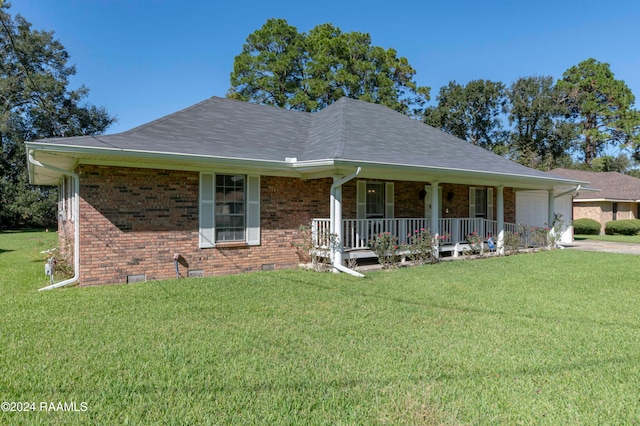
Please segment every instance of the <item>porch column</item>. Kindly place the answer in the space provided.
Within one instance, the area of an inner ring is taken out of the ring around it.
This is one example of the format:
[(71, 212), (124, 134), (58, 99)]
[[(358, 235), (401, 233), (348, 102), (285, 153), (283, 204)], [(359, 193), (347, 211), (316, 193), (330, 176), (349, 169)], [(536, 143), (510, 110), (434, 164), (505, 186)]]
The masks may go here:
[(497, 253), (501, 255), (504, 254), (504, 186), (497, 186), (496, 201), (497, 225), (497, 229), (498, 235), (494, 237), (496, 237), (496, 249)]
[(554, 235), (555, 231), (553, 227), (555, 216), (555, 192), (553, 188), (548, 191), (548, 220), (547, 224), (549, 228), (549, 241), (553, 240)]
[[(431, 232), (435, 237), (439, 237), (439, 210), (440, 212), (439, 200), (438, 181), (431, 181), (431, 211), (430, 226)], [(439, 243), (433, 250), (435, 259), (439, 257)]]
[[(340, 265), (343, 265), (343, 243), (342, 208), (342, 185), (338, 185), (333, 192), (332, 197), (332, 206), (331, 210), (332, 218), (330, 228), (331, 228), (330, 232), (335, 236), (335, 241), (331, 241), (329, 248), (334, 262)], [(342, 178), (338, 176), (333, 176), (334, 183), (338, 182)]]
[(550, 229), (552, 227), (555, 216), (555, 202), (554, 189), (550, 189), (549, 191), (548, 189), (548, 222), (547, 222)]

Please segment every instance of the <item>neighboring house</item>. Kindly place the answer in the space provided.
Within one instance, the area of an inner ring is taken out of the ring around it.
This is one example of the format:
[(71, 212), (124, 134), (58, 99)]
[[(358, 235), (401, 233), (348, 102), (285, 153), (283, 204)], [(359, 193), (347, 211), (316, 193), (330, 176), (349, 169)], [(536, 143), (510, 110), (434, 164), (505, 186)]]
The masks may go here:
[(554, 174), (572, 179), (590, 182), (589, 191), (579, 191), (573, 200), (573, 211), (574, 219), (588, 218), (598, 221), (601, 225), (601, 234), (603, 234), (607, 222), (615, 220), (640, 218), (640, 179), (616, 172), (592, 172), (557, 168), (549, 172)]
[[(292, 243), (299, 238), (299, 226), (312, 223), (318, 245), (328, 233), (336, 234), (342, 243), (333, 264), (343, 271), (346, 258), (360, 256), (376, 232), (393, 232), (402, 240), (413, 230), (425, 227), (448, 235), (445, 248), (457, 254), (468, 233), (494, 234), (500, 242), (505, 229), (513, 229), (518, 221), (537, 226), (550, 223), (558, 209), (569, 215), (571, 191), (584, 182), (527, 168), (380, 105), (344, 98), (314, 114), (214, 97), (183, 110), (119, 134), (50, 139), (26, 142), (31, 183), (60, 186), (59, 229), (61, 251), (73, 257), (76, 276), (67, 281), (88, 285), (175, 277), (174, 252), (181, 255), (181, 275), (214, 275), (296, 267), (300, 260)], [(572, 231), (568, 227), (564, 235), (569, 239)]]

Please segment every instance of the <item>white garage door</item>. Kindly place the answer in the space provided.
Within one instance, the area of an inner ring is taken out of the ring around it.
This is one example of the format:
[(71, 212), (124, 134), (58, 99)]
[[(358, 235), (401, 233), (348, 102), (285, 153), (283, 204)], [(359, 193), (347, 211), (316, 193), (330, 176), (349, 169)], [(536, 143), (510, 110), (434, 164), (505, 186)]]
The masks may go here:
[(525, 225), (543, 227), (548, 221), (548, 191), (518, 191), (516, 194), (516, 222)]
[[(548, 191), (520, 191), (516, 193), (516, 219), (517, 223), (533, 226), (548, 226)], [(560, 241), (564, 243), (568, 243), (572, 241), (573, 237), (572, 218), (572, 198), (570, 194), (555, 199), (554, 204), (556, 213), (561, 215), (562, 225), (560, 232), (562, 233)]]

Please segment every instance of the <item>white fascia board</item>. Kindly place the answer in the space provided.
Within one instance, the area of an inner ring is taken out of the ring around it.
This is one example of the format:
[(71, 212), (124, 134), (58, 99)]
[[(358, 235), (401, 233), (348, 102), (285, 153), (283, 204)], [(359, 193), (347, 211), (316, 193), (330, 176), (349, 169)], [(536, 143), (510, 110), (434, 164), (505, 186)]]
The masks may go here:
[(233, 169), (246, 169), (293, 176), (300, 175), (294, 168), (295, 163), (288, 162), (284, 159), (280, 161), (188, 154), (106, 148), (81, 147), (66, 145), (33, 142), (29, 142), (26, 148), (36, 152), (63, 155), (77, 159), (79, 164), (91, 164), (149, 168), (186, 169), (201, 170), (209, 168), (218, 170), (222, 167)]
[(569, 179), (562, 179), (473, 170), (438, 167), (434, 167), (343, 159), (325, 159), (302, 161), (291, 161), (291, 159), (269, 160), (211, 156), (207, 155), (171, 153), (154, 151), (130, 150), (119, 148), (92, 147), (36, 142), (26, 142), (27, 150), (64, 155), (77, 158), (80, 163), (95, 164), (125, 165), (131, 167), (152, 167), (139, 160), (160, 161), (160, 164), (154, 163), (156, 168), (161, 167), (181, 169), (186, 167), (195, 169), (225, 167), (235, 169), (240, 168), (277, 175), (302, 177), (309, 176), (319, 177), (324, 175), (329, 176), (358, 167), (363, 167), (363, 174), (374, 173), (379, 176), (388, 174), (390, 178), (414, 180), (436, 180), (453, 183), (467, 183), (471, 180), (478, 183), (493, 186), (504, 184), (526, 188), (546, 188), (551, 189), (556, 186), (578, 185), (588, 183)]
[(630, 203), (635, 203), (640, 202), (640, 200), (629, 199), (625, 199), (603, 198), (592, 198), (590, 199), (574, 199), (573, 201), (577, 203), (592, 202), (609, 202)]
[(421, 174), (424, 181), (424, 174), (431, 176), (434, 180), (439, 180), (450, 183), (460, 183), (469, 182), (469, 180), (480, 181), (484, 184), (495, 186), (506, 183), (508, 186), (521, 185), (524, 187), (539, 188), (542, 186), (551, 189), (557, 186), (575, 186), (589, 183), (570, 179), (559, 179), (552, 177), (542, 177), (493, 172), (488, 172), (480, 170), (454, 169), (450, 168), (421, 166), (401, 164), (391, 164), (379, 162), (365, 162), (349, 160), (335, 160), (336, 166), (344, 166), (351, 165), (351, 167), (362, 166), (364, 171), (371, 171), (372, 168), (380, 170), (384, 170), (396, 174), (403, 172)]

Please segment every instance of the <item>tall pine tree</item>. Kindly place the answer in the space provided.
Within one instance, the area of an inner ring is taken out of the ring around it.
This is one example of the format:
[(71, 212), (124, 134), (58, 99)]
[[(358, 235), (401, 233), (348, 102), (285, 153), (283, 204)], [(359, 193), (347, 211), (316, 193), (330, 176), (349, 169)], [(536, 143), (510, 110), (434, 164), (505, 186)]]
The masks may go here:
[(10, 3), (0, 4), (0, 228), (14, 228), (52, 225), (55, 221), (57, 190), (47, 187), (36, 187), (28, 184), (26, 157), (24, 141), (49, 137), (62, 137), (102, 133), (115, 119), (103, 109), (84, 102), (89, 90), (83, 86), (74, 90), (69, 89), (69, 78), (76, 73), (75, 67), (67, 64), (69, 56), (61, 43), (55, 39), (52, 32), (33, 30), (31, 24), (19, 14), (14, 17), (9, 14)]

